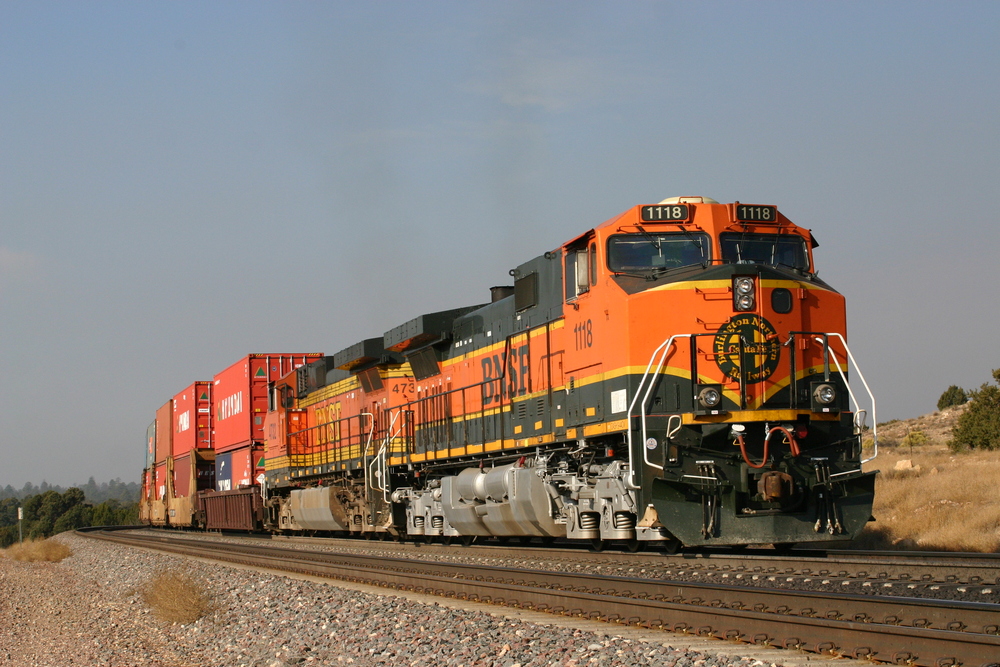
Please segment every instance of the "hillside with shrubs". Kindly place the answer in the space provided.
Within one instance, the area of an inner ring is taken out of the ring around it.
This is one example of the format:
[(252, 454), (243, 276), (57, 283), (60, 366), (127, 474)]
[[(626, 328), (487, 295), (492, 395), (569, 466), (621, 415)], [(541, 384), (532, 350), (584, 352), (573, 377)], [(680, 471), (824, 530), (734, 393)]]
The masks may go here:
[(859, 547), (956, 551), (1000, 552), (1000, 473), (1000, 369), (993, 372), (994, 381), (969, 392), (953, 385), (942, 394), (936, 412), (909, 420), (898, 420), (878, 425), (879, 455), (865, 467), (880, 470), (873, 513), (877, 521), (869, 524), (854, 545)]

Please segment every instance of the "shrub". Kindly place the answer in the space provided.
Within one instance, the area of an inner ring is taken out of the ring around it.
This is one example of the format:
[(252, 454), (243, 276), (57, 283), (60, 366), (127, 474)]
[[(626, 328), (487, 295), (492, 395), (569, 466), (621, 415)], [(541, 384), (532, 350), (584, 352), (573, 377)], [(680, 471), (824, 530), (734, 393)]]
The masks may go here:
[(891, 435), (879, 435), (879, 442), (880, 446), (890, 448), (895, 447), (899, 445), (899, 439)]
[(143, 600), (161, 620), (170, 623), (188, 624), (197, 620), (211, 611), (211, 599), (202, 581), (187, 573), (177, 570), (171, 570), (158, 575), (140, 590)]
[(58, 541), (49, 539), (35, 540), (30, 539), (26, 542), (12, 545), (4, 551), (6, 557), (15, 560), (33, 562), (43, 561), (50, 562), (59, 562), (73, 553), (68, 546)]
[[(979, 389), (970, 392), (968, 409), (960, 416), (953, 432), (953, 441), (948, 444), (950, 448), (957, 451), (964, 448), (977, 449), (1000, 449), (1000, 387), (985, 382)], [(993, 370), (994, 380), (1000, 383), (1000, 369)]]
[(955, 385), (948, 387), (938, 400), (937, 407), (939, 411), (949, 407), (966, 403), (968, 399), (965, 390)]
[(908, 433), (903, 439), (901, 443), (902, 446), (907, 446), (912, 447), (927, 444), (930, 439), (921, 431), (915, 430)]

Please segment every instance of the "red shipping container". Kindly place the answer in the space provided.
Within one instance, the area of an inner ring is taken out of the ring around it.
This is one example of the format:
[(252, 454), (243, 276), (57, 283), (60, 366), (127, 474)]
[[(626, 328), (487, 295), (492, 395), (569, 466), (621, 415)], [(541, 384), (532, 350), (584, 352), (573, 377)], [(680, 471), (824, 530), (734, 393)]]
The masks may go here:
[(211, 449), (213, 440), (212, 435), (213, 428), (212, 401), (212, 382), (199, 380), (175, 396), (173, 400), (173, 414), (172, 425), (173, 429), (172, 456), (177, 457), (188, 454), (192, 449)]
[(166, 458), (172, 455), (173, 415), (173, 400), (171, 399), (156, 411), (155, 446), (155, 462), (158, 466), (166, 461)]
[(321, 358), (322, 353), (300, 354), (250, 354), (214, 377), (212, 397), (215, 423), (214, 450), (223, 452), (253, 445), (263, 445), (265, 439), (264, 420), (268, 410), (268, 383), (275, 381), (301, 366)]
[(165, 497), (166, 493), (167, 476), (166, 471), (166, 462), (157, 465), (155, 469), (155, 476), (153, 482), (154, 496), (153, 500), (161, 500)]
[[(245, 487), (258, 485), (257, 476), (263, 472), (262, 460), (263, 456), (263, 447), (246, 447), (231, 451), (231, 488), (234, 490)], [(262, 463), (259, 468), (257, 463)]]
[(190, 495), (191, 477), (191, 458), (188, 454), (174, 459), (174, 493), (175, 497), (186, 497)]

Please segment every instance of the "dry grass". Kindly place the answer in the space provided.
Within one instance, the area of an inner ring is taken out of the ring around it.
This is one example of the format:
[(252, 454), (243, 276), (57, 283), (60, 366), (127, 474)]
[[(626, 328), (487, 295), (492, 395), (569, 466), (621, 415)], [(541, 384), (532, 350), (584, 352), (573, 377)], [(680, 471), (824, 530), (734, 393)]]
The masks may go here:
[(1000, 452), (952, 453), (938, 437), (913, 444), (881, 449), (879, 457), (866, 467), (882, 470), (876, 485), (874, 515), (878, 521), (869, 524), (855, 543), (862, 547), (954, 551), (1000, 552), (1000, 467)]
[(211, 599), (203, 581), (183, 571), (171, 570), (158, 575), (140, 590), (143, 600), (161, 620), (169, 623), (186, 624), (192, 623), (212, 611)]
[(63, 543), (51, 539), (29, 540), (21, 544), (14, 544), (1, 552), (4, 556), (13, 560), (32, 562), (59, 562), (72, 554), (70, 548)]

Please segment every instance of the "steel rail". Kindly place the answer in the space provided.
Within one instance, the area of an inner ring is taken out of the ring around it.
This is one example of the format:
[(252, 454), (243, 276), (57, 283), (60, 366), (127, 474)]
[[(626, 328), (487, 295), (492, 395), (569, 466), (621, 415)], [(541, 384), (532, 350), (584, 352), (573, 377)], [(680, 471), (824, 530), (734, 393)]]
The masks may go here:
[(607, 577), (391, 558), (317, 552), (148, 536), (95, 533), (90, 536), (120, 543), (263, 568), (304, 573), (438, 595), (527, 608), (787, 648), (791, 647), (928, 667), (956, 665), (997, 667), (1000, 663), (1000, 605), (720, 586), (620, 577)]
[[(914, 583), (930, 583), (1000, 585), (1000, 554), (932, 552), (894, 552), (831, 550), (794, 550), (788, 554), (766, 549), (752, 549), (739, 552), (703, 550), (671, 554), (656, 552), (637, 553), (589, 552), (581, 548), (478, 544), (463, 548), (462, 552), (474, 556), (488, 555), (503, 558), (533, 559), (543, 563), (546, 559), (564, 563), (569, 561), (604, 565), (609, 563), (631, 567), (653, 567), (659, 569), (696, 569), (714, 573), (730, 572), (760, 574), (835, 577)], [(276, 536), (268, 538), (275, 544), (288, 543), (357, 547), (367, 544), (356, 539), (340, 538), (317, 538)], [(376, 548), (405, 552), (409, 551), (455, 555), (454, 548), (446, 545), (382, 542)]]
[(848, 552), (830, 551), (821, 553), (803, 552), (775, 555), (758, 552), (737, 555), (706, 552), (667, 557), (672, 564), (679, 565), (686, 563), (716, 571), (833, 576), (884, 581), (1000, 585), (1000, 558), (992, 554), (951, 554), (931, 552)]

